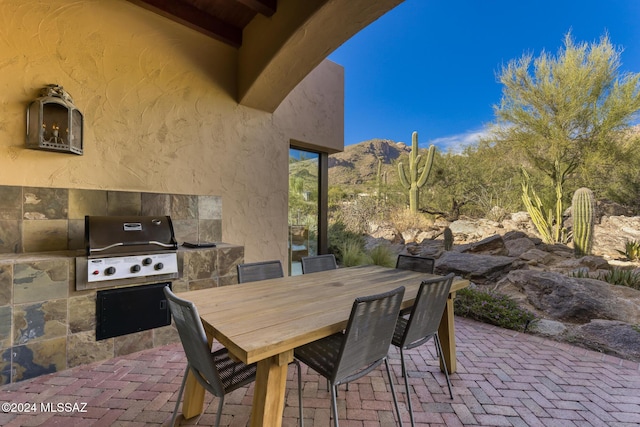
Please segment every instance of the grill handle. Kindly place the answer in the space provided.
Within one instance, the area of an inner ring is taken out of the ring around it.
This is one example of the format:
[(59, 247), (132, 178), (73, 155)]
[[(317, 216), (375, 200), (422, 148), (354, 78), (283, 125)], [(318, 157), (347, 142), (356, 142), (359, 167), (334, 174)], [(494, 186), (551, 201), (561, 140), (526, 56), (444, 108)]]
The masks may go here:
[(154, 245), (172, 249), (176, 249), (176, 244), (168, 244), (156, 241), (145, 241), (143, 242), (121, 242), (112, 244), (102, 248), (92, 248), (90, 252), (99, 252), (107, 250), (115, 247), (124, 246), (133, 246), (150, 245)]

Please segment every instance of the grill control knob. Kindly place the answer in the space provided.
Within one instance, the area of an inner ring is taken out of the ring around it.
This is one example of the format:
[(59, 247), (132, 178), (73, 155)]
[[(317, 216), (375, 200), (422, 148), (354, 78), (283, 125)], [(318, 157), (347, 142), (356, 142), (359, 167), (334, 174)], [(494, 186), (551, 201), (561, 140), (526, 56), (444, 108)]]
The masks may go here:
[(141, 270), (141, 266), (137, 264), (133, 264), (130, 269), (131, 273), (136, 273), (140, 271)]
[(162, 270), (164, 267), (163, 263), (157, 263), (154, 267), (155, 270)]
[(145, 266), (151, 265), (153, 261), (152, 259), (147, 257), (142, 260), (142, 264)]
[(105, 269), (105, 275), (110, 276), (108, 275), (112, 275), (116, 273), (116, 268), (114, 267), (109, 267)]

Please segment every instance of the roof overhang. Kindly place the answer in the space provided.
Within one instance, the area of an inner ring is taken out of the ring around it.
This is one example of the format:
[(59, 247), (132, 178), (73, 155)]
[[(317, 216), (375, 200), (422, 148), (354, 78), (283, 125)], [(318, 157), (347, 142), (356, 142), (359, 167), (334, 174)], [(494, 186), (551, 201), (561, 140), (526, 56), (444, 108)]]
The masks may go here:
[(272, 113), (294, 87), (312, 70), (333, 51), (362, 29), (404, 0), (181, 0), (128, 0), (136, 4), (238, 49), (237, 101), (243, 105)]

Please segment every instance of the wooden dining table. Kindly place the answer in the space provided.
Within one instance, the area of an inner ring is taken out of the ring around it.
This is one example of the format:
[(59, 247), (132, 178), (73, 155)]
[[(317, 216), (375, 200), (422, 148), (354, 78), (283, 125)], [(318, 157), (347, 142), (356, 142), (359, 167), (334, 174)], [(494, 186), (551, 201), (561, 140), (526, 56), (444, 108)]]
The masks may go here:
[[(257, 369), (250, 426), (277, 427), (281, 426), (284, 407), (288, 363), (292, 361), (295, 348), (343, 330), (348, 320), (353, 302), (357, 297), (385, 292), (400, 286), (406, 287), (402, 307), (410, 307), (413, 303), (422, 280), (436, 276), (422, 273), (378, 266), (362, 266), (331, 270), (315, 273), (180, 293), (179, 297), (192, 301), (196, 306), (210, 343), (216, 340), (227, 348), (234, 358), (248, 364), (257, 363)], [(445, 360), (450, 373), (456, 371), (453, 300), (456, 291), (470, 285), (467, 280), (455, 278), (439, 330)], [(188, 419), (200, 414), (203, 410), (204, 390), (189, 373), (183, 401), (183, 416)]]

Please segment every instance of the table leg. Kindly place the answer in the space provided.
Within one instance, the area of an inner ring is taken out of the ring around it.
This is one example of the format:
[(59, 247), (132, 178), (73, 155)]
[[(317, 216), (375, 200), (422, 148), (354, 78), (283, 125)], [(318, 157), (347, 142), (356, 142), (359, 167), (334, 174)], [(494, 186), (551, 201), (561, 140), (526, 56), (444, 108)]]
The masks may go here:
[(286, 352), (257, 362), (257, 369), (252, 411), (250, 427), (281, 427), (285, 400), (286, 381), (288, 365), (293, 359), (293, 349)]
[[(439, 327), (438, 334), (441, 342), (443, 354), (449, 373), (453, 373), (457, 371), (456, 352), (455, 336), (454, 313), (454, 304), (455, 292), (449, 294)], [(441, 362), (441, 364), (441, 370), (445, 370)]]

